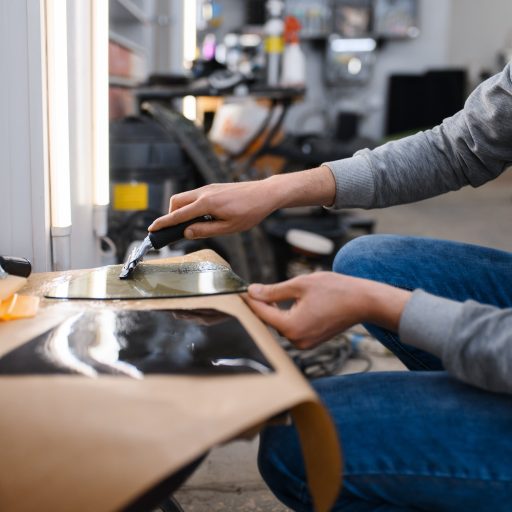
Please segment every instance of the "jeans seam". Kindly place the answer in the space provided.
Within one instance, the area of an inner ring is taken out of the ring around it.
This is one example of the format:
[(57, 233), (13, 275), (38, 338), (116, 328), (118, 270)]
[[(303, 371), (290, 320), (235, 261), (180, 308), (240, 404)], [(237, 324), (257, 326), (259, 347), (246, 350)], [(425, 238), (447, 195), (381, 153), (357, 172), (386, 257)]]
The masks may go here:
[(420, 366), (426, 370), (430, 371), (432, 369), (420, 360), (414, 354), (407, 350), (401, 342), (397, 342), (393, 337), (393, 336), (388, 333), (384, 333), (388, 341), (391, 344), (408, 357), (409, 357), (413, 360)]

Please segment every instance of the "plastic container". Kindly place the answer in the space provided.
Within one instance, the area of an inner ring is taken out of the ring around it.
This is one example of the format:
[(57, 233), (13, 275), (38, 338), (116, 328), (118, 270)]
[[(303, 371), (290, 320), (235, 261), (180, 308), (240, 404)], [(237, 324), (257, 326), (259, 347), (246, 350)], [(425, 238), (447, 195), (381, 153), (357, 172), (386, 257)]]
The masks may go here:
[(306, 76), (306, 66), (305, 57), (299, 43), (299, 33), (301, 26), (298, 20), (293, 16), (286, 16), (284, 23), (284, 37), (286, 44), (283, 56), (283, 64), (282, 69), (281, 84), (287, 86), (301, 86), (305, 84)]

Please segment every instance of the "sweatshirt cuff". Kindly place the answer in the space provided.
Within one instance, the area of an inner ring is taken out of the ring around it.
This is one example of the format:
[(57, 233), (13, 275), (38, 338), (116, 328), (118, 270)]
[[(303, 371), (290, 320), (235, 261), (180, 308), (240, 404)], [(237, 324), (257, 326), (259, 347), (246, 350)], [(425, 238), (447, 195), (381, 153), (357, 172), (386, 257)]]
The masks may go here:
[(324, 163), (322, 164), (330, 169), (334, 177), (336, 185), (336, 194), (335, 201), (331, 208), (335, 209), (346, 208), (371, 208), (374, 201), (374, 184), (373, 175), (368, 161), (363, 155), (356, 155), (350, 158)]
[(458, 302), (432, 295), (421, 290), (415, 290), (407, 303), (401, 316), (399, 327), (399, 335), (402, 342), (423, 350), (441, 358), (444, 345), (449, 339), (456, 319), (462, 310), (463, 304)]

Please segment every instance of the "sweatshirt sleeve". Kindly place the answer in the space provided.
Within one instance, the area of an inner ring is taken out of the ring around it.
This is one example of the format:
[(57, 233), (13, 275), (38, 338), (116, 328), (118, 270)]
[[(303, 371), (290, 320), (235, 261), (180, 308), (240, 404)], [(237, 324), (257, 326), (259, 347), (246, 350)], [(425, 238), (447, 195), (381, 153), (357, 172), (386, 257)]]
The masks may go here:
[(365, 149), (356, 153), (353, 157), (323, 164), (330, 168), (336, 182), (335, 208), (359, 207), (364, 208), (377, 208), (418, 201), (469, 185), (477, 187), (495, 178), (505, 170), (512, 161), (512, 63), (509, 63), (502, 72), (482, 83), (469, 97), (462, 110), (433, 129), (385, 144), (373, 150)]
[(512, 308), (502, 309), (493, 306), (483, 305), (473, 301), (457, 302), (432, 295), (420, 290), (416, 290), (407, 304), (402, 315), (399, 328), (399, 335), (403, 342), (426, 351), (441, 358), (446, 370), (461, 380), (481, 388), (495, 392), (512, 393)]

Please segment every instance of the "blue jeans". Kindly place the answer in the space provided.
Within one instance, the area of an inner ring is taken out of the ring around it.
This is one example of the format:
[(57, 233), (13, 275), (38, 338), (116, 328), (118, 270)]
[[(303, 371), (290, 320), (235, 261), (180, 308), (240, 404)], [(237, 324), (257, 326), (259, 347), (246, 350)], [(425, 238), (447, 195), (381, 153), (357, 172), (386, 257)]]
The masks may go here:
[[(343, 447), (344, 467), (344, 487), (333, 510), (351, 512), (396, 512), (400, 511), (451, 512), (508, 512), (512, 510), (512, 396), (487, 392), (459, 382), (445, 372), (440, 360), (430, 354), (401, 343), (398, 335), (369, 324), (366, 328), (403, 361), (411, 371), (370, 373), (320, 379), (311, 382), (332, 415)], [(512, 254), (467, 244), (409, 237), (373, 235), (356, 239), (341, 249), (334, 262), (334, 271), (384, 282), (405, 289), (421, 288), (431, 293), (461, 301), (469, 298), (504, 308), (512, 306)], [(297, 435), (293, 426), (267, 427), (261, 436), (259, 459), (260, 472), (274, 494), (294, 511), (312, 511)]]

